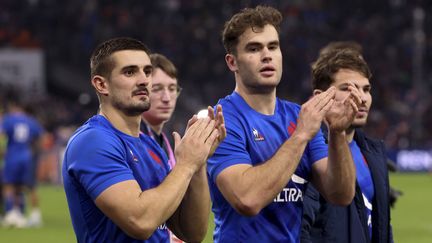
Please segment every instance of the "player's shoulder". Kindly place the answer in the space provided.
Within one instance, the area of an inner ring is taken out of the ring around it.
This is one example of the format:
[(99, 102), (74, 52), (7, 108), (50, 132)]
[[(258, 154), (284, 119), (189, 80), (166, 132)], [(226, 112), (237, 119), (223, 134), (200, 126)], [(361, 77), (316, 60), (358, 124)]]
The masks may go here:
[(301, 105), (297, 103), (284, 99), (280, 98), (277, 98), (277, 102), (284, 107), (288, 107), (292, 109), (300, 109), (301, 107)]
[(231, 94), (219, 99), (217, 103), (217, 104), (222, 106), (224, 108), (229, 108), (234, 107), (237, 102), (238, 98), (237, 98), (235, 93), (233, 93)]
[(283, 113), (286, 114), (296, 114), (296, 115), (300, 112), (301, 108), (301, 105), (297, 104), (298, 103), (293, 102), (283, 99), (278, 98), (277, 100), (278, 110)]
[(238, 114), (243, 110), (244, 112), (244, 109), (242, 109), (243, 106), (241, 98), (237, 93), (233, 92), (232, 94), (226, 96), (226, 97), (219, 99), (217, 105), (221, 105), (223, 110), (224, 117), (238, 117)]
[(120, 142), (120, 139), (112, 129), (104, 124), (94, 117), (92, 117), (85, 123), (74, 132), (69, 141), (68, 146), (81, 146), (81, 145), (93, 147), (102, 146), (102, 144), (106, 144), (112, 141), (116, 142), (116, 141)]

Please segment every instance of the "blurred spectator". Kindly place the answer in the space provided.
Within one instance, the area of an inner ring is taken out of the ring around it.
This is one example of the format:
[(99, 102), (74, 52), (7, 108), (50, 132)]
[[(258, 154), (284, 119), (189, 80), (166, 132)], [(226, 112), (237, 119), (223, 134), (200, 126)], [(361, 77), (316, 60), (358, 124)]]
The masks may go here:
[[(41, 48), (46, 52), (48, 97), (32, 97), (32, 102), (37, 107), (36, 111), (46, 127), (55, 134), (58, 127), (80, 124), (98, 109), (94, 94), (90, 103), (81, 106), (77, 101), (80, 94), (61, 84), (72, 83), (77, 86), (86, 86), (87, 60), (96, 43), (108, 38), (122, 35), (138, 38), (149, 44), (153, 51), (164, 53), (171, 58), (181, 72), (180, 77), (185, 95), (179, 97), (175, 116), (166, 125), (167, 131), (172, 130), (173, 126), (185, 126), (184, 122), (205, 104), (216, 103), (218, 98), (229, 94), (234, 84), (221, 55), (224, 51), (219, 35), (222, 28), (223, 20), (242, 7), (256, 5), (259, 1), (221, 1), (213, 0), (203, 1), (169, 0), (144, 2), (140, 1), (117, 1), (111, 0), (44, 1), (30, 0), (24, 1), (2, 0), (0, 4), (0, 47)], [(284, 21), (281, 27), (281, 41), (284, 59), (284, 74), (278, 92), (280, 97), (303, 103), (310, 94), (310, 84), (309, 63), (315, 59), (320, 47), (331, 41), (355, 40), (365, 47), (363, 55), (373, 69), (374, 77), (374, 108), (371, 113), (366, 132), (384, 138), (387, 147), (391, 150), (418, 148), (430, 148), (432, 144), (432, 133), (428, 127), (431, 120), (431, 94), (432, 64), (431, 18), (425, 17), (424, 24), (425, 43), (422, 67), (424, 88), (420, 91), (413, 81), (414, 34), (412, 17), (414, 8), (422, 8), (427, 14), (432, 11), (432, 1), (343, 1), (331, 0), (324, 3), (320, 1), (297, 1), (265, 0), (266, 4), (276, 7), (284, 14)], [(3, 90), (0, 86), (0, 101), (4, 99)], [(58, 75), (58, 70), (65, 69), (69, 72)], [(295, 89), (290, 89), (293, 85), (300, 86)]]

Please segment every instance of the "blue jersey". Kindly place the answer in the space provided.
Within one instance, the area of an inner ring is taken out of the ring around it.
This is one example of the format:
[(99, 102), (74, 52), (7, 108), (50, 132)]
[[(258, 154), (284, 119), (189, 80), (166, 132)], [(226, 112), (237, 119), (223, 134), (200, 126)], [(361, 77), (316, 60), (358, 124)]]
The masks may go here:
[(34, 141), (39, 138), (43, 130), (40, 124), (36, 120), (29, 116), (23, 113), (12, 113), (6, 114), (3, 118), (2, 127), (2, 131), (7, 137), (7, 149), (5, 157), (5, 162), (27, 161), (31, 161), (33, 154), (32, 148)]
[(277, 98), (274, 115), (264, 115), (253, 110), (238, 93), (234, 93), (219, 101), (223, 108), (227, 131), (227, 136), (210, 159), (207, 166), (211, 196), (213, 203), (212, 209), (215, 216), (214, 242), (298, 242), (300, 231), (302, 212), (302, 203), (305, 184), (310, 178), (311, 167), (313, 163), (328, 156), (328, 149), (321, 131), (309, 142), (294, 175), (285, 187), (268, 206), (262, 209), (260, 213), (253, 217), (246, 217), (238, 214), (235, 210), (223, 196), (216, 185), (216, 177), (227, 167), (238, 164), (248, 164), (255, 166), (270, 159), (295, 130), (301, 106)]
[(356, 178), (362, 194), (363, 201), (365, 205), (365, 214), (367, 219), (367, 223), (369, 230), (369, 235), (372, 239), (372, 212), (373, 208), (372, 205), (375, 192), (374, 189), (374, 185), (371, 174), (368, 164), (356, 142), (353, 140), (350, 144), (350, 148), (356, 169)]
[(65, 189), (72, 222), (78, 242), (169, 242), (169, 233), (165, 224), (159, 227), (147, 241), (137, 240), (130, 237), (125, 233), (95, 205), (94, 201), (105, 189), (117, 183), (128, 180), (136, 180), (143, 191), (157, 186), (162, 182), (169, 172), (168, 160), (164, 152), (157, 143), (147, 135), (142, 134), (138, 137), (133, 137), (123, 133), (115, 128), (102, 116), (98, 115), (91, 118), (75, 132), (69, 141), (65, 153), (62, 171)]
[(4, 175), (3, 179), (5, 183), (31, 185), (34, 171), (34, 153), (33, 149), (34, 143), (42, 134), (43, 130), (40, 124), (33, 118), (21, 112), (14, 113), (6, 114), (3, 118), (1, 129), (1, 132), (5, 134), (7, 139), (7, 144), (5, 157)]

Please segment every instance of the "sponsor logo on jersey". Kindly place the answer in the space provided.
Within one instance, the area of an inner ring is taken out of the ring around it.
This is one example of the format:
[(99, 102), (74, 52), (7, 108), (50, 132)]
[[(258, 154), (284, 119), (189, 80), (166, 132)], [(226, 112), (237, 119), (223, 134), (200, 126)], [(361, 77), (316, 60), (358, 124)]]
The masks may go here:
[(254, 140), (257, 141), (263, 141), (264, 139), (264, 138), (254, 127), (252, 131), (254, 138)]
[(273, 201), (276, 202), (292, 202), (303, 201), (303, 194), (301, 190), (297, 188), (283, 188), (281, 192), (276, 196)]
[[(294, 202), (303, 201), (303, 192), (299, 188), (291, 187), (285, 187), (287, 188), (283, 188), (281, 192), (276, 196), (273, 201), (276, 202)], [(304, 184), (308, 181), (295, 174), (293, 174), (291, 178), (292, 181), (297, 184)]]

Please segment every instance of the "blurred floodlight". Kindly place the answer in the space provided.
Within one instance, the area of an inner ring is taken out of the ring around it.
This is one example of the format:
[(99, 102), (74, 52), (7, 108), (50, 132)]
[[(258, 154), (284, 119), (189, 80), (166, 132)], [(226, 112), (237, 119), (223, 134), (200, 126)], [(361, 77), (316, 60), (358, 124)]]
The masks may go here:
[(90, 103), (91, 99), (90, 95), (86, 93), (81, 93), (79, 96), (78, 100), (81, 105), (88, 105)]

